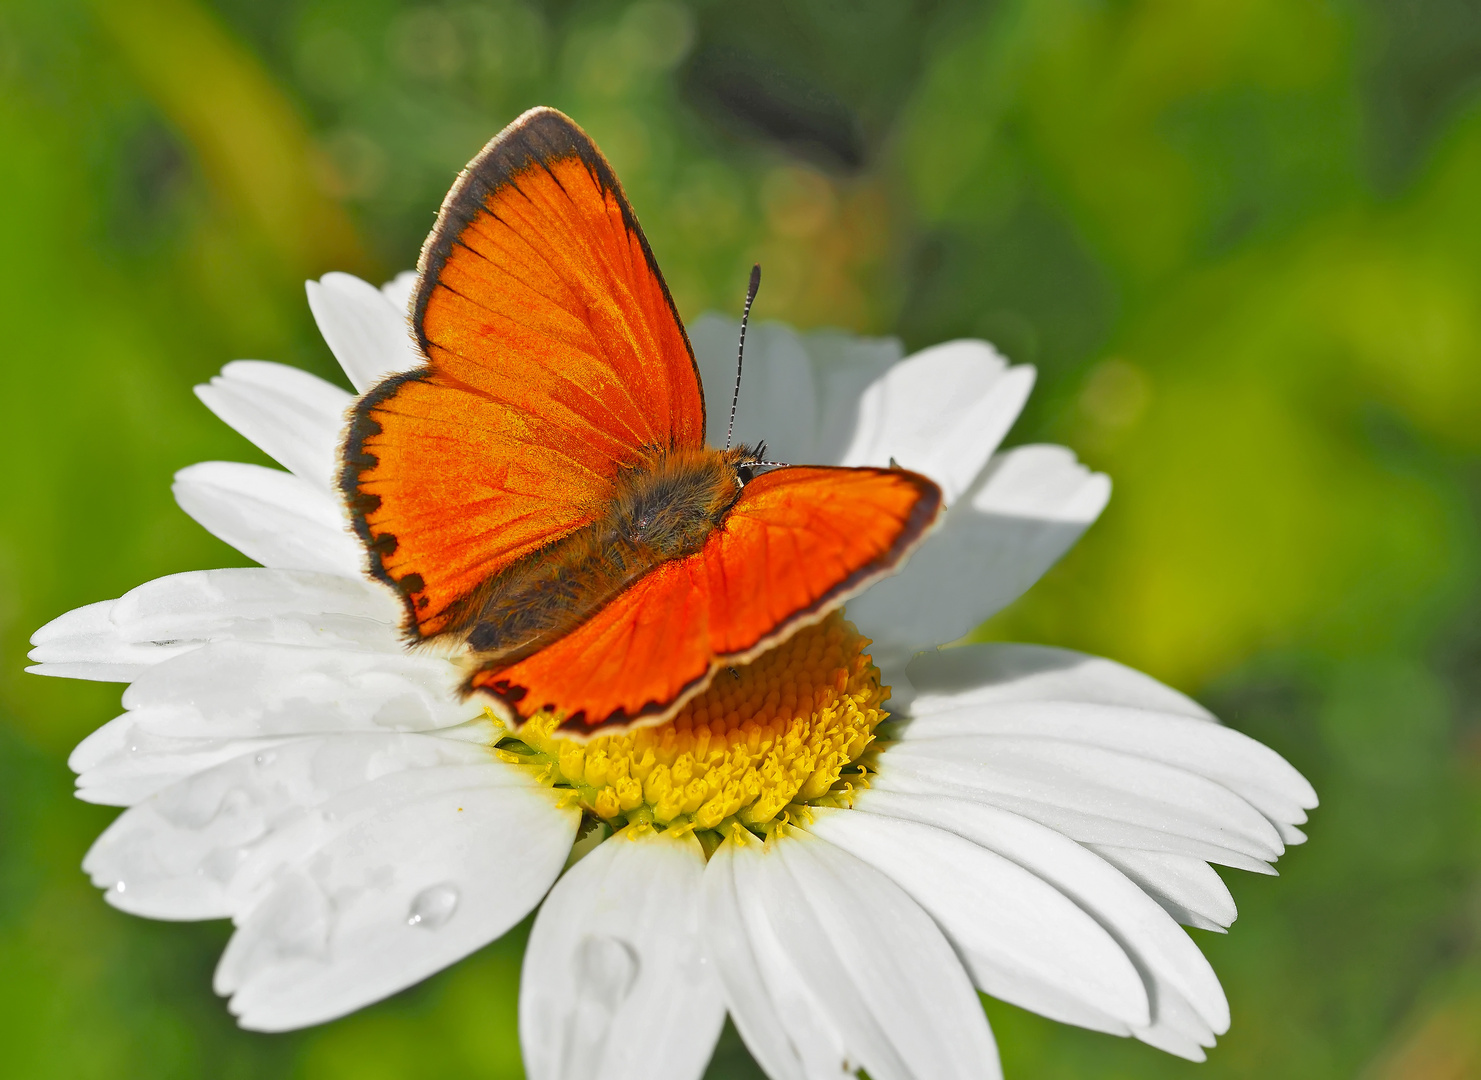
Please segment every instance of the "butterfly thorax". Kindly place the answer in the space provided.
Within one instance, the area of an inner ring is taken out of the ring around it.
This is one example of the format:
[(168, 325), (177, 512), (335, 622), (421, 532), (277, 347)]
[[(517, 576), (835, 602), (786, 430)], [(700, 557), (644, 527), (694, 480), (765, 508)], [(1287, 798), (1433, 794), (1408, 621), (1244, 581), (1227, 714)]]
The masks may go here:
[(659, 564), (698, 552), (736, 502), (752, 471), (743, 464), (756, 460), (750, 448), (737, 447), (723, 451), (710, 449), (649, 451), (636, 463), (622, 467), (613, 478), (610, 496), (595, 508), (592, 522), (520, 559), (488, 579), (461, 604), (445, 632), (464, 637), (484, 671), (492, 665), (512, 664), (567, 634), (633, 582)]

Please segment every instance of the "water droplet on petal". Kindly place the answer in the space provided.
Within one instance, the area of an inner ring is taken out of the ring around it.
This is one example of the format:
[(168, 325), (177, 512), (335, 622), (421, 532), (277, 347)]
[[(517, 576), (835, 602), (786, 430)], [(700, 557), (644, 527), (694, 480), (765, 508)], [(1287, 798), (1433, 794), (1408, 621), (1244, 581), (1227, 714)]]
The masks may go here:
[(254, 758), (255, 763), (259, 766), (266, 766), (272, 764), (276, 759), (277, 755), (275, 751), (264, 751), (256, 754)]
[(221, 804), (215, 817), (238, 817), (252, 806), (253, 800), (249, 792), (242, 788), (238, 787), (231, 789), (223, 796)]
[(437, 929), (446, 923), (455, 912), (460, 896), (457, 888), (448, 882), (424, 889), (413, 898), (407, 920), (408, 925), (416, 926), (428, 929)]
[(613, 936), (590, 934), (581, 940), (572, 958), (577, 997), (560, 1037), (561, 1076), (599, 1076), (614, 1018), (636, 983), (640, 964), (637, 954), (627, 942)]
[(115, 883), (114, 888), (116, 892), (121, 894), (126, 891), (126, 882), (120, 880)]
[(602, 935), (588, 935), (578, 947), (575, 959), (578, 980), (582, 995), (614, 1012), (626, 998), (636, 980), (639, 967), (639, 959), (630, 945), (618, 938)]

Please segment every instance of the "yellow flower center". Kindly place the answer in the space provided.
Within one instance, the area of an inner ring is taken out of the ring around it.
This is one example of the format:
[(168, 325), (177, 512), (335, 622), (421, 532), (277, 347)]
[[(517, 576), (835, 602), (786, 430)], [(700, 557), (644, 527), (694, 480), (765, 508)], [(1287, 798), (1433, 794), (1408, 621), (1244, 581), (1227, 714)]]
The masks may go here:
[(874, 728), (888, 715), (880, 706), (889, 695), (865, 650), (870, 642), (836, 611), (816, 625), (805, 628), (749, 664), (721, 671), (707, 690), (691, 701), (670, 722), (582, 742), (555, 736), (561, 715), (539, 715), (498, 745), (501, 758), (535, 767), (547, 784), (571, 789), (588, 815), (619, 828), (624, 822), (709, 831), (731, 822), (762, 832), (792, 804), (812, 802), (863, 779), (858, 760), (873, 738)]

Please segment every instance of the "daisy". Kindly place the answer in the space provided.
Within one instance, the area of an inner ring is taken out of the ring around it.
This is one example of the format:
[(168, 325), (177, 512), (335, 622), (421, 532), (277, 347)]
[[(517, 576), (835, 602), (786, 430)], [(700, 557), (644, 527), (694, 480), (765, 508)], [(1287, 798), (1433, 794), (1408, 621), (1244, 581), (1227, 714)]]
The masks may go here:
[[(127, 683), (122, 712), (72, 753), (81, 799), (127, 808), (90, 849), (83, 866), (116, 908), (159, 919), (231, 918), (236, 928), (214, 978), (244, 1028), (277, 1031), (323, 1022), (395, 993), (502, 935), (544, 900), (530, 934), (520, 992), (520, 1034), (530, 1077), (686, 1080), (702, 1075), (727, 1011), (756, 1059), (774, 1080), (846, 1076), (864, 1068), (874, 1079), (1000, 1076), (978, 990), (1058, 1020), (1141, 1040), (1196, 1061), (1230, 1023), (1217, 977), (1179, 923), (1220, 932), (1236, 918), (1232, 897), (1209, 863), (1268, 873), (1317, 801), (1311, 786), (1275, 752), (1223, 726), (1191, 699), (1115, 662), (1039, 645), (977, 644), (942, 649), (1017, 597), (1063, 554), (1106, 505), (1110, 483), (1053, 445), (996, 450), (1031, 390), (1033, 369), (1010, 366), (983, 342), (957, 341), (904, 358), (896, 343), (756, 327), (736, 437), (768, 441), (783, 461), (905, 466), (933, 477), (947, 497), (945, 521), (901, 572), (712, 686), (667, 724), (575, 743), (538, 720), (513, 734), (461, 686), (459, 656), (404, 644), (399, 600), (368, 575), (333, 482), (349, 393), (300, 370), (255, 360), (230, 363), (198, 396), (285, 468), (208, 461), (176, 474), (176, 500), (202, 525), (262, 566), (175, 574), (61, 616), (34, 635), (34, 673)], [(357, 392), (421, 362), (405, 325), (412, 274), (378, 289), (345, 274), (309, 283), (310, 307)], [(692, 329), (707, 386), (727, 387), (735, 324), (710, 316)]]

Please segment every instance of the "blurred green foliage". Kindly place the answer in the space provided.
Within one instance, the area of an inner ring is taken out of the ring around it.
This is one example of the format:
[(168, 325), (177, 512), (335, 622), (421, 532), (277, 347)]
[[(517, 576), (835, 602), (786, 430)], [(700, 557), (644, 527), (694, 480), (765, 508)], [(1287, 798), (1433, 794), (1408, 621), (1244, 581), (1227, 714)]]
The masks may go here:
[[(1232, 724), (1278, 748), (1314, 780), (1324, 802), (1278, 880), (1230, 875), (1242, 916), (1229, 937), (1198, 933), (1230, 992), (1235, 1026), (1203, 1067), (989, 1003), (1010, 1077), (1461, 1077), (1481, 1075), (1481, 579), (1481, 12), (1461, 0), (1371, 3), (1299, 0), (756, 0), (394, 2), (390, 0), (0, 0), (0, 293), (6, 460), (0, 558), (0, 1074), (19, 1077), (516, 1077), (515, 1005), (522, 931), (396, 999), (324, 1028), (277, 1038), (238, 1032), (207, 986), (226, 928), (133, 920), (104, 906), (77, 866), (112, 811), (73, 801), (66, 752), (117, 708), (118, 687), (42, 680), (20, 673), (29, 632), (59, 612), (177, 570), (241, 562), (172, 507), (168, 478), (185, 463), (257, 454), (196, 404), (189, 388), (238, 355), (284, 360), (338, 378), (303, 303), (303, 277), (343, 268), (377, 279), (410, 265), (452, 175), (493, 132), (530, 104), (555, 104), (589, 128), (622, 174), (685, 315), (737, 309), (751, 260), (768, 268), (757, 317), (899, 335), (913, 348), (959, 334), (984, 336), (1040, 370), (1040, 387), (1013, 439), (1065, 441), (1118, 484), (1110, 509), (1073, 554), (983, 634), (1065, 644), (1122, 659), (1201, 696)], [(711, 1078), (759, 1076), (731, 1031), (720, 1044)]]

